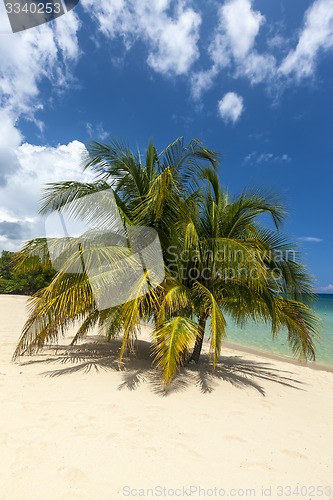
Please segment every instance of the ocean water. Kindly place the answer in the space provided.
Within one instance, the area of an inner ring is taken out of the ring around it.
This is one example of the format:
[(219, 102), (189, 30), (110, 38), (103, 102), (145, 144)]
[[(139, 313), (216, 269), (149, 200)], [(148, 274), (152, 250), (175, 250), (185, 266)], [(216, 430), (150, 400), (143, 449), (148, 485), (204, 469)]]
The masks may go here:
[[(273, 340), (269, 324), (249, 322), (244, 328), (238, 326), (229, 318), (227, 318), (227, 336), (226, 340), (233, 344), (237, 344), (244, 347), (249, 347), (270, 353), (286, 356), (293, 358), (293, 354), (287, 340), (287, 332), (283, 331), (279, 333), (278, 337)], [(313, 304), (312, 307), (321, 318), (320, 331), (320, 338), (316, 345), (316, 363), (319, 365), (324, 365), (333, 369), (333, 295), (321, 294)]]

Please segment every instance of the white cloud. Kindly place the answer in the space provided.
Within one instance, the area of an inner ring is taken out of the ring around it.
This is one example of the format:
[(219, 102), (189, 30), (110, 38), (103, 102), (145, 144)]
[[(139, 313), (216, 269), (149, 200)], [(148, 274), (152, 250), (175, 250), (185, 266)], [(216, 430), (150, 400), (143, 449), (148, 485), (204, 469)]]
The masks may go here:
[(271, 152), (259, 152), (255, 151), (248, 154), (244, 159), (244, 164), (250, 164), (252, 165), (257, 164), (278, 163), (282, 164), (283, 163), (288, 163), (292, 160), (290, 156), (286, 153), (282, 154), (275, 154)]
[(276, 75), (276, 60), (274, 56), (269, 54), (260, 54), (255, 51), (249, 53), (247, 57), (238, 62), (236, 66), (234, 75), (236, 78), (241, 77), (247, 77), (252, 85), (258, 84), (262, 82), (266, 82), (267, 83), (272, 82), (272, 78)]
[(318, 57), (321, 51), (326, 51), (333, 48), (333, 0), (316, 0), (308, 10), (305, 15), (304, 26), (300, 34), (297, 46), (294, 50), (290, 51), (282, 63), (279, 70), (281, 74), (288, 76), (295, 76), (298, 80), (313, 75), (316, 68)]
[[(84, 182), (92, 179), (89, 172), (82, 173), (81, 165), (82, 161), (82, 156), (85, 151), (84, 145), (78, 141), (73, 141), (68, 144), (55, 147), (47, 146), (37, 146), (25, 143), (15, 149), (15, 153), (18, 169), (12, 172), (7, 181), (7, 185), (0, 188), (0, 247), (11, 250), (19, 248), (23, 238), (28, 239), (39, 236), (43, 236), (43, 220), (37, 215), (40, 197), (43, 189), (47, 183), (57, 182), (65, 180), (79, 180)], [(14, 232), (19, 237), (14, 239)]]
[(6, 184), (8, 176), (14, 171), (19, 170), (19, 164), (16, 155), (16, 148), (21, 144), (22, 136), (19, 130), (14, 126), (15, 119), (9, 111), (0, 109), (0, 186), (4, 186)]
[(240, 117), (244, 109), (243, 101), (242, 97), (233, 92), (228, 92), (218, 103), (218, 107), (219, 113), (221, 117), (225, 122), (229, 122), (236, 123)]
[(298, 240), (304, 242), (315, 243), (319, 243), (323, 241), (322, 239), (315, 237), (309, 236), (305, 236), (307, 237), (299, 237)]
[(166, 75), (179, 75), (186, 74), (199, 56), (198, 42), (199, 38), (199, 29), (201, 22), (201, 16), (192, 8), (188, 6), (187, 0), (180, 0), (176, 2), (176, 6), (173, 13), (169, 12), (173, 4), (172, 0), (157, 0), (153, 1), (147, 0), (106, 0), (102, 3), (94, 0), (82, 0), (82, 5), (96, 20), (102, 33), (111, 40), (117, 37), (121, 37), (127, 49), (131, 48), (132, 44), (138, 40), (145, 42), (148, 48), (147, 63), (157, 72)]
[(77, 168), (78, 150), (81, 145), (75, 141), (66, 146), (53, 147), (39, 147), (22, 143), (24, 138), (17, 125), (19, 119), (23, 117), (28, 120), (33, 121), (42, 129), (43, 124), (36, 118), (36, 112), (43, 108), (43, 101), (40, 91), (40, 84), (47, 79), (52, 84), (52, 88), (63, 90), (72, 79), (72, 68), (80, 54), (77, 37), (79, 21), (75, 13), (71, 12), (59, 18), (56, 22), (27, 30), (12, 35), (3, 2), (0, 2), (0, 173), (0, 247), (14, 249), (21, 243), (20, 239), (35, 236), (41, 231), (41, 224), (37, 214), (37, 202), (42, 184), (74, 176)]
[(256, 51), (255, 46), (256, 39), (266, 18), (259, 12), (252, 8), (252, 0), (229, 0), (219, 8), (218, 19), (218, 24), (208, 50), (212, 63), (212, 67), (205, 72), (201, 71), (197, 72), (191, 79), (192, 89), (192, 94), (195, 99), (199, 99), (203, 93), (211, 87), (215, 78), (219, 72), (227, 68), (232, 68), (231, 74), (236, 78), (243, 77), (248, 78), (253, 85), (261, 82), (270, 80), (276, 71), (276, 61), (274, 56), (269, 54), (260, 54)]
[(152, 29), (150, 34), (151, 40), (157, 40), (155, 49), (151, 50), (148, 59), (148, 64), (156, 71), (167, 75), (170, 71), (178, 75), (187, 73), (193, 62), (197, 60), (199, 56), (199, 51), (197, 45), (199, 37), (198, 29), (200, 25), (200, 17), (192, 10), (180, 12), (177, 21), (168, 22)]
[[(314, 75), (319, 57), (322, 52), (333, 50), (333, 0), (315, 0), (304, 15), (303, 27), (300, 31), (296, 48), (291, 48), (291, 37), (287, 38), (275, 29), (272, 37), (266, 36), (267, 50), (259, 54), (256, 44), (256, 40), (267, 20), (262, 13), (254, 9), (252, 0), (227, 0), (218, 10), (218, 23), (209, 46), (208, 52), (212, 62), (211, 68), (205, 71), (198, 71), (191, 77), (191, 88), (193, 97), (198, 100), (204, 92), (213, 86), (215, 80), (220, 73), (227, 70), (229, 75), (236, 79), (246, 77), (252, 85), (264, 83), (269, 92), (278, 95), (289, 85), (308, 77)], [(268, 26), (271, 34), (274, 28), (272, 24)]]
[[(52, 25), (45, 25), (15, 34), (0, 34), (0, 108), (16, 114), (16, 118), (22, 115), (30, 115), (43, 106), (39, 99), (39, 83), (46, 78), (51, 81), (53, 85), (60, 85), (64, 87), (66, 83), (66, 77), (70, 72), (70, 68), (77, 59), (79, 54), (77, 35), (79, 24), (77, 16), (72, 12), (61, 17)], [(0, 7), (0, 31), (5, 25), (6, 16), (2, 1)]]
[(201, 95), (212, 87), (215, 79), (219, 71), (218, 67), (215, 65), (213, 65), (212, 68), (206, 71), (199, 71), (193, 74), (191, 78), (191, 91), (192, 97), (196, 100), (200, 99)]
[[(260, 12), (252, 10), (252, 5), (250, 0), (230, 0), (221, 6), (219, 14), (220, 20), (219, 34), (212, 47), (213, 53), (217, 50), (230, 52), (235, 59), (242, 59), (248, 55), (253, 46), (261, 26), (264, 21), (264, 17)], [(220, 57), (215, 53), (213, 58)]]
[(79, 19), (73, 10), (57, 20), (54, 24), (54, 30), (56, 43), (58, 47), (61, 51), (63, 57), (65, 61), (77, 61), (81, 53), (79, 48), (77, 36), (80, 26)]
[(274, 154), (272, 153), (260, 153), (255, 159), (256, 163), (259, 164), (266, 163), (270, 162), (274, 160)]

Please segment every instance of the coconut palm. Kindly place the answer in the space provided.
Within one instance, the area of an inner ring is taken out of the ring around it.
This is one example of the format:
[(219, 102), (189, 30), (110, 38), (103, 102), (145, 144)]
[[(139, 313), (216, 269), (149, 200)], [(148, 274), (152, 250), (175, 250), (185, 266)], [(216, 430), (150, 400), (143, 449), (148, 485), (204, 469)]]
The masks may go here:
[(311, 282), (302, 265), (298, 262), (294, 247), (277, 231), (269, 231), (261, 228), (256, 219), (263, 213), (269, 213), (279, 227), (283, 213), (282, 208), (271, 197), (256, 193), (245, 193), (233, 201), (221, 189), (216, 179), (214, 193), (210, 188), (195, 216), (189, 221), (184, 221), (183, 231), (179, 231), (182, 251), (178, 255), (185, 255), (185, 259), (178, 258), (176, 273), (170, 278), (166, 277), (165, 295), (159, 305), (158, 323), (153, 333), (156, 359), (163, 372), (166, 380), (170, 380), (184, 359), (198, 362), (207, 321), (210, 332), (210, 350), (215, 367), (220, 352), (222, 341), (226, 334), (226, 313), (242, 326), (250, 319), (263, 321), (271, 324), (273, 337), (284, 327), (288, 330), (288, 339), (295, 354), (304, 359), (314, 359), (314, 340), (317, 335), (317, 320), (312, 310), (301, 301), (312, 297)]
[[(141, 296), (142, 282), (136, 283), (132, 299), (123, 304), (99, 311), (86, 273), (67, 272), (82, 262), (82, 252), (103, 252), (103, 258), (116, 263), (121, 249), (95, 247), (83, 250), (75, 241), (68, 252), (68, 258), (50, 285), (33, 296), (30, 302), (31, 311), (14, 356), (38, 351), (47, 342), (57, 340), (59, 334), (78, 319), (81, 323), (73, 342), (81, 338), (93, 327), (98, 325), (109, 339), (122, 334), (121, 361), (126, 350), (134, 348), (133, 341), (139, 331), (142, 319), (153, 323), (152, 340), (154, 362), (162, 371), (164, 380), (168, 382), (174, 377), (179, 367), (192, 360), (198, 362), (202, 347), (205, 330), (209, 329), (212, 360), (215, 367), (226, 332), (226, 313), (241, 325), (250, 319), (261, 320), (270, 323), (274, 337), (282, 327), (287, 328), (289, 341), (295, 354), (306, 359), (314, 359), (314, 341), (317, 335), (317, 320), (312, 310), (303, 301), (312, 296), (311, 281), (292, 246), (279, 232), (285, 211), (272, 195), (259, 192), (245, 192), (233, 200), (221, 187), (217, 172), (218, 156), (197, 141), (191, 141), (187, 147), (181, 137), (159, 154), (153, 145), (149, 144), (144, 162), (139, 154), (134, 156), (125, 145), (115, 142), (108, 144), (93, 143), (88, 150), (85, 167), (93, 170), (97, 179), (91, 183), (68, 182), (49, 185), (42, 198), (41, 213), (46, 214), (68, 207), (77, 216), (77, 200), (90, 194), (113, 188), (117, 205), (123, 221), (128, 225), (151, 226), (157, 231), (161, 242), (165, 267), (165, 279), (158, 287), (150, 287), (148, 271), (141, 277), (148, 287), (148, 293)], [(19, 254), (18, 265), (23, 267), (27, 256), (37, 255), (49, 266), (48, 248), (44, 239), (30, 241)], [(274, 231), (261, 227), (260, 216), (265, 213), (270, 215), (275, 225)], [(83, 215), (91, 221), (97, 214), (89, 211)]]
[[(135, 155), (122, 143), (114, 141), (109, 144), (92, 143), (84, 160), (84, 169), (93, 169), (97, 179), (92, 183), (66, 182), (48, 185), (42, 198), (40, 212), (44, 215), (61, 210), (65, 207), (76, 216), (84, 216), (88, 221), (97, 214), (81, 214), (77, 200), (113, 188), (114, 195), (123, 220), (129, 225), (144, 221), (142, 204), (149, 208), (149, 216), (158, 231), (166, 256), (170, 245), (171, 228), (181, 219), (187, 203), (192, 204), (191, 197), (196, 198), (197, 181), (191, 182), (195, 172), (199, 175), (207, 162), (211, 168), (216, 169), (216, 155), (195, 139), (186, 147), (182, 139), (178, 139), (158, 155), (154, 146), (149, 143), (144, 164), (140, 154)], [(140, 325), (140, 318), (151, 315), (151, 308), (143, 308), (142, 303), (148, 300), (135, 300), (128, 305), (105, 312), (97, 310), (89, 280), (86, 273), (69, 273), (71, 269), (79, 267), (82, 260), (82, 250), (76, 242), (65, 239), (64, 243), (68, 250), (68, 260), (47, 289), (41, 290), (31, 298), (30, 305), (31, 313), (25, 325), (14, 356), (36, 352), (48, 341), (55, 341), (66, 328), (78, 320), (82, 323), (74, 342), (97, 323), (106, 330), (109, 337), (116, 334), (121, 327), (125, 329), (122, 353), (132, 341)], [(58, 240), (52, 242), (40, 238), (28, 242), (17, 257), (18, 267), (23, 271), (27, 270), (27, 256), (38, 256), (40, 261), (46, 266), (50, 266), (49, 251), (50, 243), (57, 247), (63, 243)], [(130, 324), (124, 312), (132, 308), (133, 312)], [(139, 308), (135, 314), (134, 308), (135, 304)], [(111, 248), (108, 257), (112, 259)]]

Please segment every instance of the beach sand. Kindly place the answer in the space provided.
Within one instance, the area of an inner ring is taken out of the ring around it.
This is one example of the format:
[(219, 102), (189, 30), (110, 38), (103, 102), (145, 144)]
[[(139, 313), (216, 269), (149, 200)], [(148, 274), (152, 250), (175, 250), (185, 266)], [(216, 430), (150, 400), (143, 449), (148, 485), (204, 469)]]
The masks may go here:
[(118, 343), (96, 343), (96, 336), (72, 349), (52, 347), (38, 356), (24, 358), (19, 365), (10, 360), (26, 316), (26, 297), (0, 296), (0, 496), (1, 500), (40, 499), (107, 499), (175, 497), (195, 498), (280, 498), (333, 499), (333, 373), (313, 369), (224, 348), (217, 372), (212, 373), (205, 359), (199, 366), (191, 366), (180, 374), (166, 394), (161, 387), (158, 374), (150, 366), (148, 360), (149, 348), (147, 332), (138, 341), (138, 356), (128, 363), (123, 371), (118, 369), (117, 356)]

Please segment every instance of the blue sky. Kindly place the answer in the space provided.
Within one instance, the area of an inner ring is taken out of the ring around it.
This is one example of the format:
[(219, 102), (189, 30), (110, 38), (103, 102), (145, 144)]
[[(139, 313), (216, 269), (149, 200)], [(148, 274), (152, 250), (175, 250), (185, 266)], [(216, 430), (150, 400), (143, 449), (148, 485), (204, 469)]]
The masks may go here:
[(179, 136), (200, 138), (209, 148), (219, 151), (222, 157), (220, 172), (221, 180), (231, 193), (239, 193), (246, 187), (261, 187), (277, 193), (288, 208), (285, 232), (302, 246), (305, 259), (320, 291), (333, 291), (333, 268), (331, 260), (333, 245), (330, 214), (333, 179), (333, 0), (283, 0), (272, 2), (261, 0), (198, 1), (184, 0), (106, 0), (102, 2), (82, 0), (73, 11), (46, 25), (11, 35), (4, 7), (0, 2), (0, 249), (16, 250), (24, 240), (43, 234), (43, 223), (37, 215), (38, 199), (44, 183), (69, 179), (89, 179), (80, 171), (80, 160), (84, 145), (92, 139), (106, 140), (109, 135), (126, 140), (131, 147), (143, 150), (151, 138), (160, 149)]

